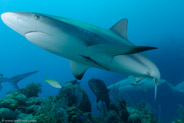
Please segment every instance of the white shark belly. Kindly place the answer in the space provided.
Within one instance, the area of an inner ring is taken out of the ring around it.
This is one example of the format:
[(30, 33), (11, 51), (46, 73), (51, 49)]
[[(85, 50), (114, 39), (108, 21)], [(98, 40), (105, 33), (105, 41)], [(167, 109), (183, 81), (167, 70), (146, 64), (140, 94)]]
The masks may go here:
[(54, 34), (54, 36), (51, 35), (53, 34), (49, 34), (40, 32), (31, 32), (25, 35), (25, 37), (30, 41), (40, 47), (48, 51), (60, 56), (64, 57), (73, 61), (79, 62), (83, 64), (85, 64), (91, 67), (102, 68), (104, 68), (98, 64), (93, 58), (87, 57), (90, 56), (95, 53), (92, 53), (92, 51), (88, 50), (88, 48), (81, 39), (71, 35), (67, 33), (61, 32), (56, 32), (59, 34)]

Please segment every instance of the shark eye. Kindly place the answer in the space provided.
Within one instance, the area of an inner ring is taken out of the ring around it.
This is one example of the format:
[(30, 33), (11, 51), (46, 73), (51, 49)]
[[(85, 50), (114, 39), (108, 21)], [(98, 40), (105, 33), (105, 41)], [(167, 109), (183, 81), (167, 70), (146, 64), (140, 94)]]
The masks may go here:
[(35, 15), (34, 17), (37, 21), (40, 17), (39, 15)]

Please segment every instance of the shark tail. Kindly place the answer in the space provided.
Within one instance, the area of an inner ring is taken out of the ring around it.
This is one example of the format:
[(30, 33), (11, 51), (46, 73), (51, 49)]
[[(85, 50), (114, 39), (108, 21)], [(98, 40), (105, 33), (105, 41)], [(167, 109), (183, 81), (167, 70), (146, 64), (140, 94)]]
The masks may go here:
[(17, 84), (18, 81), (14, 81), (13, 79), (10, 79), (9, 82), (14, 88), (18, 90), (19, 88)]
[(17, 75), (9, 79), (8, 81), (15, 89), (19, 89), (17, 83), (22, 80), (28, 77), (29, 76), (30, 76), (38, 72), (39, 71), (32, 71), (34, 72), (30, 72), (23, 74)]
[(175, 86), (168, 82), (167, 83), (167, 84), (171, 89), (174, 94), (176, 91), (176, 90)]

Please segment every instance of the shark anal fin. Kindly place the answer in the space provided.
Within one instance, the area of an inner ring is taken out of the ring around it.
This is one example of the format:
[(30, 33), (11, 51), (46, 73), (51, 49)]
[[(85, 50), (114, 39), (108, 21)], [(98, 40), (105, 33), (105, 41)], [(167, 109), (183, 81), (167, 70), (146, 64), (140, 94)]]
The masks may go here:
[(127, 19), (123, 19), (121, 20), (111, 27), (110, 30), (111, 30), (115, 33), (127, 40), (128, 40), (127, 35), (127, 30), (128, 20)]
[(82, 79), (82, 78), (86, 71), (89, 67), (89, 66), (83, 64), (70, 60), (70, 65), (72, 74), (76, 77), (74, 78), (80, 79), (78, 80)]

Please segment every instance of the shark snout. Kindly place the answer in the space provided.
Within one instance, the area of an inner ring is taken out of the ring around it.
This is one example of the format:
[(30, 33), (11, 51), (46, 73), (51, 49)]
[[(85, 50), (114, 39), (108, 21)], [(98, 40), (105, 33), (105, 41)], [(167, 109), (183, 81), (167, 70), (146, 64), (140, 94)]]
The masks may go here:
[(8, 12), (1, 14), (1, 18), (4, 23), (9, 26), (9, 24), (13, 23), (13, 22), (17, 21), (17, 17), (15, 13), (11, 12)]
[(5, 24), (12, 29), (16, 31), (18, 27), (18, 17), (16, 13), (12, 12), (7, 12), (2, 14), (1, 13), (1, 18), (4, 23)]
[(18, 12), (7, 12), (2, 14), (1, 13), (1, 18), (4, 23), (9, 27), (15, 31), (22, 35), (25, 35), (26, 32), (30, 31), (28, 28), (28, 31), (25, 27), (29, 26), (27, 22), (26, 13)]

